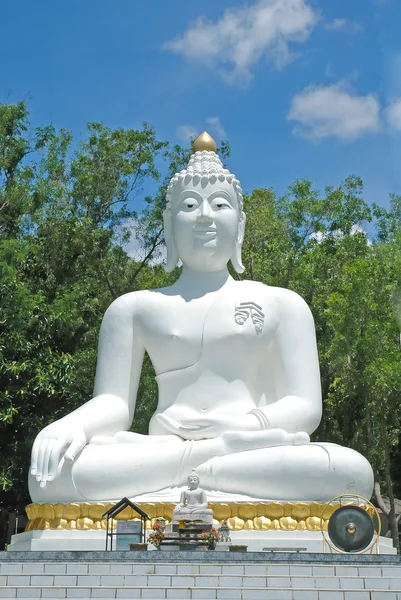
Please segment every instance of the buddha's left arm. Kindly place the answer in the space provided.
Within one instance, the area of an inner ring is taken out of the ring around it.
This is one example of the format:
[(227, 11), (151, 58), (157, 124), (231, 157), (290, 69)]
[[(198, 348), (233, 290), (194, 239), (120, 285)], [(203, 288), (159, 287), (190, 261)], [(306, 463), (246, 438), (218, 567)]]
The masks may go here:
[(208, 502), (206, 493), (203, 489), (202, 491), (201, 498), (201, 502), (202, 506), (207, 508), (208, 506)]
[(276, 402), (252, 412), (256, 413), (261, 423), (262, 428), (267, 429), (281, 428), (290, 433), (303, 431), (310, 434), (317, 428), (320, 422), (322, 413), (322, 405), (320, 375), (314, 321), (310, 309), (304, 300), (297, 294), (288, 290), (281, 290), (277, 303), (279, 322), (274, 343), (276, 361), (274, 374), (276, 387)]

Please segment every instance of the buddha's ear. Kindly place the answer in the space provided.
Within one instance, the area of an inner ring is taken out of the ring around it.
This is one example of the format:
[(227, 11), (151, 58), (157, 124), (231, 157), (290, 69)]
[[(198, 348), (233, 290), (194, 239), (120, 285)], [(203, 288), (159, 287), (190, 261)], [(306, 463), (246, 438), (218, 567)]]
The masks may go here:
[(233, 254), (231, 258), (231, 262), (235, 271), (238, 273), (243, 273), (245, 269), (242, 263), (242, 247), (244, 236), (246, 220), (246, 216), (244, 212), (241, 213), (238, 225), (237, 237)]
[(172, 272), (176, 266), (179, 258), (174, 241), (172, 233), (172, 227), (171, 210), (168, 208), (163, 211), (164, 233), (167, 252), (167, 259), (164, 268), (167, 273)]

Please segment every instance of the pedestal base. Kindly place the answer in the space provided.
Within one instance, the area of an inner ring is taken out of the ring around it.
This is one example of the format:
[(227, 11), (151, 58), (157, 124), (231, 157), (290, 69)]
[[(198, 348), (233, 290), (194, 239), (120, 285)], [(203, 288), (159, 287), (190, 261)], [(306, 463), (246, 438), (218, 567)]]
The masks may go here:
[(70, 531), (64, 530), (39, 530), (35, 531), (28, 531), (18, 534), (12, 536), (11, 541), (7, 548), (8, 551), (105, 551), (106, 545), (106, 531), (102, 530), (74, 530)]
[(213, 510), (206, 510), (204, 511), (199, 511), (195, 513), (181, 511), (173, 511), (172, 518), (172, 523), (189, 522), (195, 522), (204, 523), (212, 525), (214, 520), (213, 517)]
[[(70, 551), (74, 550), (85, 551), (105, 551), (106, 540), (105, 531), (84, 530), (78, 531), (45, 530), (46, 531), (30, 531), (12, 536), (11, 543), (8, 547), (8, 551)], [(248, 552), (258, 552), (263, 551), (267, 553), (273, 550), (277, 551), (281, 549), (293, 552), (324, 553), (322, 532), (304, 531), (243, 531), (231, 531), (230, 536), (233, 544), (248, 545)], [(390, 538), (380, 537), (379, 554), (397, 554)], [(149, 546), (149, 550), (153, 550), (153, 547)], [(325, 552), (329, 551), (326, 546)]]

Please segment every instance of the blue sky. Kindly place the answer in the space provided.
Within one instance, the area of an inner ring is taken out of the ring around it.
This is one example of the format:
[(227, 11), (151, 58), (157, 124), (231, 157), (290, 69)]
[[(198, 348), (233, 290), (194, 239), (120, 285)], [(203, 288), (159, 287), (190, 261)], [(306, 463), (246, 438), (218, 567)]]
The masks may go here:
[(0, 101), (14, 101), (28, 97), (33, 126), (46, 124), (51, 120), (57, 127), (66, 127), (79, 137), (84, 131), (86, 121), (99, 120), (111, 127), (138, 127), (144, 120), (155, 126), (159, 138), (187, 144), (190, 135), (207, 129), (218, 140), (222, 137), (231, 143), (232, 154), (229, 165), (247, 192), (257, 187), (274, 187), (280, 194), (298, 177), (310, 178), (319, 189), (328, 184), (337, 185), (350, 173), (364, 177), (367, 201), (387, 205), (389, 192), (401, 193), (401, 2), (395, 0), (285, 0), (205, 0), (198, 2), (184, 0), (54, 0), (3, 2), (0, 18)]

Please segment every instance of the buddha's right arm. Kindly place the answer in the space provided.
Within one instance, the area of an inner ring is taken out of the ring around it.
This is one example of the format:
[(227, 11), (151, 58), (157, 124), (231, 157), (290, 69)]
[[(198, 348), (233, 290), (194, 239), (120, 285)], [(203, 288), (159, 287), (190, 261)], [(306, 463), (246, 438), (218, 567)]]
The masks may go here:
[[(106, 312), (102, 322), (99, 339), (97, 364), (93, 399), (75, 411), (79, 418), (84, 418), (87, 429), (92, 435), (103, 434), (109, 434), (124, 430), (128, 430), (132, 423), (135, 409), (136, 399), (145, 351), (136, 324), (136, 319), (138, 308), (138, 298), (136, 293), (130, 293), (122, 296), (113, 302)], [(97, 424), (93, 425), (93, 415), (99, 410), (101, 414)], [(95, 426), (97, 431), (92, 431)]]
[(33, 445), (31, 471), (43, 485), (55, 477), (60, 459), (64, 454), (66, 460), (72, 461), (94, 435), (112, 436), (116, 432), (129, 429), (132, 422), (144, 353), (144, 348), (135, 329), (135, 317), (137, 301), (135, 292), (123, 296), (114, 301), (104, 315), (100, 333), (94, 394), (93, 398), (71, 413), (49, 425), (39, 433)]

